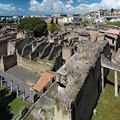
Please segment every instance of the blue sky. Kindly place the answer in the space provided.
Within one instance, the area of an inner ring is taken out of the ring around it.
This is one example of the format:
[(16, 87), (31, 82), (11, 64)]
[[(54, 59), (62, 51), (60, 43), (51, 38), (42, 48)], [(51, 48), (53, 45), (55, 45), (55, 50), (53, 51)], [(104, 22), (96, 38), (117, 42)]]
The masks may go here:
[(0, 0), (0, 15), (19, 15), (42, 14), (49, 15), (47, 14), (60, 13), (70, 14), (68, 13), (75, 14), (79, 14), (86, 13), (92, 11), (98, 11), (100, 9), (109, 9), (113, 8), (116, 9), (120, 9), (120, 0)]

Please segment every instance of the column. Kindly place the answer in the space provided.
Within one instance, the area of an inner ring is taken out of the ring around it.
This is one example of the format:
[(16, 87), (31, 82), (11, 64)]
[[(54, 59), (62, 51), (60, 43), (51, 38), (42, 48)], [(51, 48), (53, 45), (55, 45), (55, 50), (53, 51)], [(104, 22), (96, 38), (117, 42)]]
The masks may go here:
[(6, 82), (6, 92), (7, 90), (7, 80)]
[(13, 80), (11, 80), (11, 94), (13, 91)]
[(17, 84), (17, 99), (19, 95), (19, 84)]
[(117, 72), (116, 70), (114, 75), (115, 81), (115, 96), (118, 97), (118, 85), (117, 76)]
[(104, 69), (105, 68), (101, 67), (101, 73), (102, 77), (101, 75), (102, 81), (102, 91), (104, 88)]
[(2, 82), (3, 84), (3, 79), (1, 75), (1, 89), (3, 86)]
[(117, 46), (117, 42), (116, 38), (114, 42), (115, 43), (114, 50), (116, 54)]
[(104, 36), (104, 41), (105, 39), (105, 34)]
[(23, 92), (23, 103), (25, 100), (25, 89)]
[(33, 88), (31, 86), (30, 91), (30, 99), (32, 103), (34, 103), (33, 96)]

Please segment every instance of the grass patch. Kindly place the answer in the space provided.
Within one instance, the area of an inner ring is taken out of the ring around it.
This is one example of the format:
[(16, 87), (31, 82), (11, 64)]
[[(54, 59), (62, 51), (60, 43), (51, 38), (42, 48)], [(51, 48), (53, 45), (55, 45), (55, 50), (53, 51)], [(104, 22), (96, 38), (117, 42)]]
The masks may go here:
[(120, 26), (120, 22), (116, 22), (112, 23), (102, 24), (102, 26), (109, 25)]
[[(92, 117), (92, 120), (120, 120), (120, 113), (119, 115), (120, 111), (119, 113), (120, 109), (120, 98), (114, 96), (114, 88), (115, 90), (114, 83), (114, 72), (115, 71), (111, 70), (110, 69), (109, 74), (107, 77), (108, 80), (105, 87), (104, 92), (103, 90), (97, 105), (96, 108), (97, 112), (95, 116), (94, 114)], [(118, 81), (120, 78), (120, 73), (118, 73)], [(120, 97), (120, 93), (119, 91), (119, 95)]]
[(27, 120), (33, 120), (33, 116), (30, 114), (24, 119)]
[(20, 108), (26, 104), (27, 103), (25, 103), (20, 99), (15, 97), (8, 92), (2, 88), (0, 88), (0, 104), (3, 108), (2, 111), (0, 107), (0, 120), (10, 120), (19, 112)]

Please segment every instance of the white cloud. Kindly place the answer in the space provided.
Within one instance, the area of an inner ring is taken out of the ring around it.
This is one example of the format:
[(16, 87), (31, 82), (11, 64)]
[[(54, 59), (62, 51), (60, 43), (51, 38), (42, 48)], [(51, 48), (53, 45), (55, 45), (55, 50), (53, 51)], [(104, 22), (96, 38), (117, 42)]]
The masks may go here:
[(30, 6), (29, 10), (32, 11), (39, 11), (48, 13), (57, 12), (62, 12), (64, 8), (64, 4), (65, 5), (62, 1), (58, 0), (51, 0), (47, 1), (49, 0), (43, 0), (40, 4), (39, 2), (35, 0), (31, 0), (30, 2)]
[(0, 3), (0, 9), (10, 11), (15, 11), (17, 9), (11, 4), (4, 4)]
[(77, 2), (82, 2), (82, 0), (77, 0)]
[(77, 0), (77, 2), (83, 2), (87, 3), (88, 1), (81, 0)]
[(69, 4), (72, 4), (73, 2), (73, 0), (68, 0), (70, 1), (66, 1), (68, 5)]
[(120, 0), (109, 0), (109, 3), (108, 0), (101, 0), (101, 2), (99, 3), (86, 4), (87, 2), (88, 1), (80, 0), (76, 0), (79, 2), (86, 2), (84, 3), (78, 4), (78, 5), (74, 7), (75, 6), (70, 5), (73, 3), (73, 0), (70, 0), (66, 2), (64, 2), (60, 0), (43, 0), (41, 3), (36, 0), (31, 0), (30, 2), (30, 6), (29, 10), (32, 11), (37, 11), (49, 13), (57, 13), (55, 12), (62, 13), (84, 13), (92, 11), (90, 10), (97, 11), (102, 8), (103, 9), (112, 9), (110, 8), (119, 9), (120, 7)]
[(24, 9), (20, 8), (17, 9), (20, 11), (24, 11)]

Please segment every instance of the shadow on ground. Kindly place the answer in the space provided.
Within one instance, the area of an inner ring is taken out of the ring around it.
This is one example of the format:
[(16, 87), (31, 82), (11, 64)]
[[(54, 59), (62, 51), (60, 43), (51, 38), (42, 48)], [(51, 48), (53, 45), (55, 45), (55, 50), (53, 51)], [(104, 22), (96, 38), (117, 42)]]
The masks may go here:
[(10, 113), (11, 109), (11, 107), (7, 105), (15, 99), (15, 97), (14, 96), (9, 94), (6, 90), (2, 89), (0, 91), (0, 120), (11, 120), (13, 116), (14, 115)]

